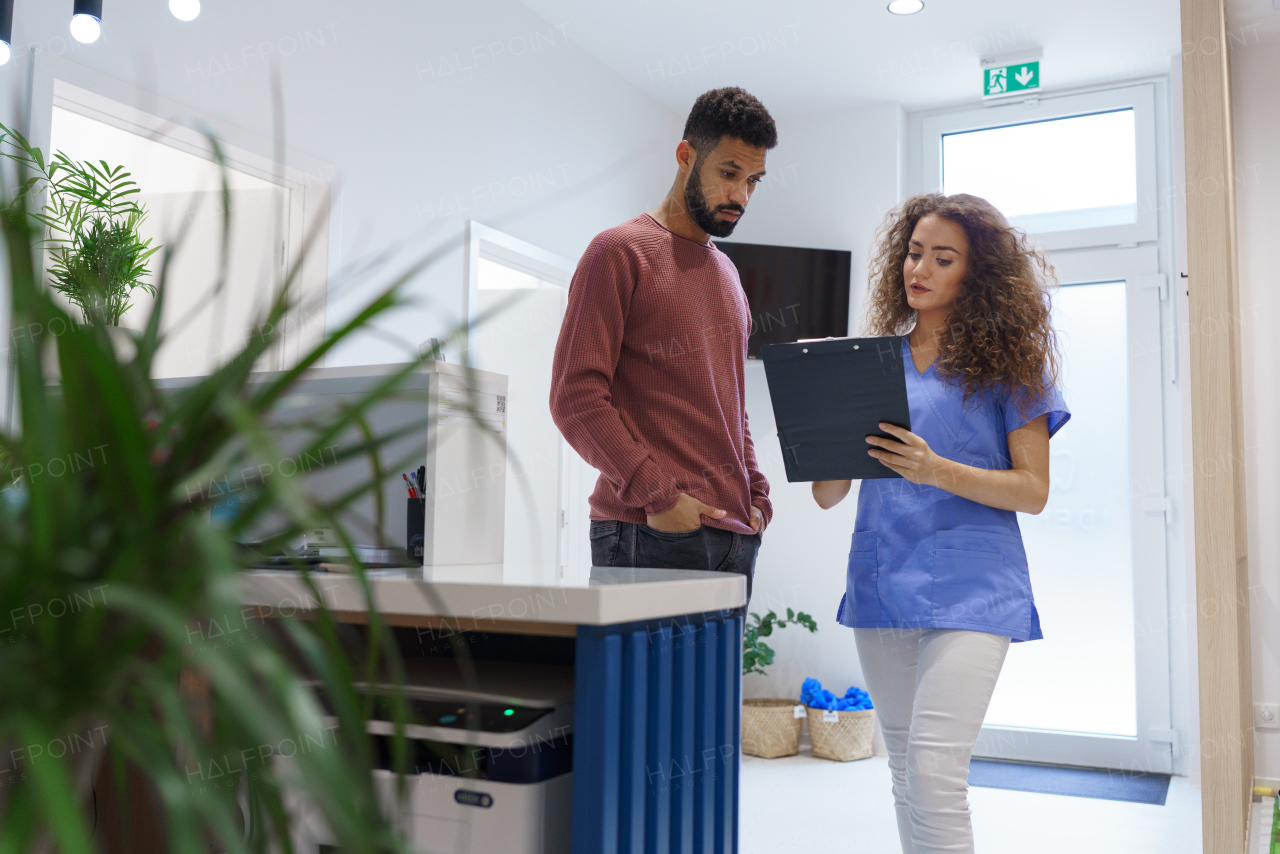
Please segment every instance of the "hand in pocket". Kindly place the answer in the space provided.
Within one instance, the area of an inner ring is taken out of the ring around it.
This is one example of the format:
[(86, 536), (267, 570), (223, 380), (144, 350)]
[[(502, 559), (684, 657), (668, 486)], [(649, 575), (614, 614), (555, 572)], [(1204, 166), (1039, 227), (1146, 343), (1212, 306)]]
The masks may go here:
[(720, 519), (726, 515), (726, 511), (712, 507), (699, 501), (688, 494), (681, 493), (675, 504), (661, 513), (647, 516), (647, 526), (659, 532), (670, 533), (693, 531), (702, 526), (702, 515), (714, 519)]

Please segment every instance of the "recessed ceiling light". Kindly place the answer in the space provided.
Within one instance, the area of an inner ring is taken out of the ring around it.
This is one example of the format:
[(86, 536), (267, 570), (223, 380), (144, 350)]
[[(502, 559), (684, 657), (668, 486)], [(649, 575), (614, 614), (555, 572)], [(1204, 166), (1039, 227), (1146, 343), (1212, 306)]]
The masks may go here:
[(172, 14), (179, 20), (184, 22), (193, 20), (199, 15), (201, 7), (199, 0), (169, 0), (169, 7)]
[(924, 8), (924, 3), (920, 0), (892, 0), (887, 7), (889, 12), (896, 15), (908, 15), (916, 13)]

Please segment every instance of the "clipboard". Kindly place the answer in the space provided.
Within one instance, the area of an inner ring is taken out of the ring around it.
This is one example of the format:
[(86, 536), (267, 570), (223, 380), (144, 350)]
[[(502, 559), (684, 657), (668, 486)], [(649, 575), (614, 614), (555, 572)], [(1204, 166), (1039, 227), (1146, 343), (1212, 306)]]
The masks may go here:
[(877, 426), (881, 421), (910, 430), (910, 414), (907, 398), (901, 338), (895, 337), (829, 339), (770, 345), (761, 350), (788, 482), (902, 477), (867, 453), (872, 447), (865, 441), (868, 434), (892, 439)]

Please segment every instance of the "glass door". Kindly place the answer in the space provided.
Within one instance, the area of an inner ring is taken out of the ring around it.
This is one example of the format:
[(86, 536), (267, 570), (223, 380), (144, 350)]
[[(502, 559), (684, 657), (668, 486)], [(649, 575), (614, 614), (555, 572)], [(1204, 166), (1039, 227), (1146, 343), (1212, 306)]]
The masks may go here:
[(1061, 386), (1073, 418), (1051, 443), (1051, 493), (1043, 513), (1020, 518), (1044, 640), (1011, 646), (974, 755), (1029, 761), (1170, 773), (1176, 743), (1170, 722), (1166, 516), (1164, 479), (1161, 302), (1164, 291), (1158, 265), (1158, 222), (1146, 200), (1155, 187), (1152, 89), (1147, 85), (932, 116), (922, 119), (922, 186), (948, 194), (969, 193), (987, 199), (1050, 254), (1062, 285), (1054, 294), (1054, 320), (1062, 348)]
[(1169, 707), (1166, 605), (1165, 503), (1163, 497), (1159, 277), (1136, 276), (1131, 279), (1069, 284), (1054, 295), (1054, 320), (1063, 351), (1061, 385), (1073, 418), (1051, 443), (1051, 492), (1045, 511), (1035, 517), (1019, 514), (1044, 640), (1011, 646), (975, 753), (1005, 758), (1161, 772), (1171, 771), (1172, 747), (1167, 734)]
[(1064, 358), (1061, 382), (1073, 419), (1051, 442), (1051, 487), (1049, 503), (1039, 516), (1018, 515), (1046, 642), (1012, 646), (985, 720), (989, 725), (1122, 736), (1136, 736), (1136, 699), (1133, 610), (1133, 582), (1129, 443), (1122, 438), (1128, 433), (1127, 306), (1125, 281), (1064, 286), (1055, 297), (1054, 324), (1060, 336)]

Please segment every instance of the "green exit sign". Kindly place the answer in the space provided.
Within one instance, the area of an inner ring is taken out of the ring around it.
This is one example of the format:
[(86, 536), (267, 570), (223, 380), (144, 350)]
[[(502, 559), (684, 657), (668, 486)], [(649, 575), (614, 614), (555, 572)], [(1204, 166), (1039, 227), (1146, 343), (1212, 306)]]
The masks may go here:
[(1039, 60), (1025, 62), (986, 68), (984, 72), (984, 97), (993, 97), (1031, 90), (1040, 89), (1040, 73)]

